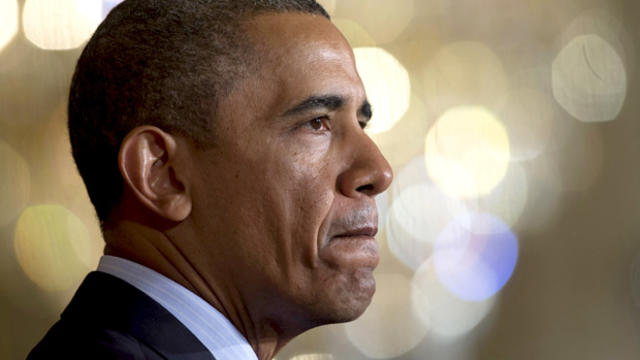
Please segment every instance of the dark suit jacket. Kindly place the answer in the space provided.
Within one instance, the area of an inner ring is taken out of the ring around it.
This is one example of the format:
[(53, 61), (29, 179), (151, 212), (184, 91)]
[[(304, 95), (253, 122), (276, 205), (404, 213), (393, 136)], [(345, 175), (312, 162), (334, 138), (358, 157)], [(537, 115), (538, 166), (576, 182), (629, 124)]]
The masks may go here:
[(92, 272), (86, 278), (57, 322), (28, 356), (27, 359), (140, 359), (215, 360), (201, 342), (181, 323), (163, 307), (145, 294), (124, 281), (108, 274), (100, 272)]

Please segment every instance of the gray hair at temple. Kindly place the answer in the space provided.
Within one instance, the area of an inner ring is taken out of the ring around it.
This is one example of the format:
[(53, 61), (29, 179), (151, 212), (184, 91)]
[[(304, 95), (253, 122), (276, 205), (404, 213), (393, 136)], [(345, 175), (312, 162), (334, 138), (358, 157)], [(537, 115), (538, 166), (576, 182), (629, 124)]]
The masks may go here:
[(79, 58), (71, 85), (68, 108), (68, 126), (73, 155), (99, 219), (103, 226), (114, 206), (121, 200), (123, 182), (118, 167), (117, 158), (120, 145), (127, 133), (137, 126), (154, 125), (170, 133), (186, 137), (199, 147), (212, 146), (215, 142), (215, 122), (217, 105), (232, 89), (234, 85), (256, 67), (254, 52), (256, 48), (251, 42), (244, 27), (247, 21), (258, 14), (272, 12), (298, 12), (330, 17), (315, 0), (126, 0), (113, 9), (93, 35)]

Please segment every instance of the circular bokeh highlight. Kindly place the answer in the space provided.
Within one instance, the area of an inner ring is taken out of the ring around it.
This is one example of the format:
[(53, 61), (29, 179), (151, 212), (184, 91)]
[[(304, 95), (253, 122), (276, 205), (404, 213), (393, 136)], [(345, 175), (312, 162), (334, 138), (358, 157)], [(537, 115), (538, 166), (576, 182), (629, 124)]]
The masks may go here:
[(456, 219), (442, 231), (435, 243), (433, 260), (435, 269), (439, 280), (446, 288), (462, 300), (471, 301), (480, 301), (485, 300), (500, 291), (510, 278), (516, 266), (518, 255), (518, 239), (511, 231), (507, 225), (493, 215), (480, 213), (467, 213)]
[(568, 113), (580, 121), (589, 122), (604, 122), (616, 119), (625, 102), (627, 87), (627, 74), (623, 61), (612, 45), (596, 34), (587, 34), (576, 37), (565, 46), (554, 60), (552, 66), (552, 86), (555, 99)]
[(103, 0), (26, 0), (23, 9), (23, 30), (28, 40), (38, 47), (47, 50), (67, 50), (80, 47), (93, 33), (102, 20), (103, 16)]
[(56, 205), (37, 205), (25, 209), (18, 220), (15, 230), (14, 248), (18, 262), (25, 273), (31, 280), (41, 288), (48, 291), (59, 291), (66, 290), (76, 285), (84, 276), (89, 269), (81, 258), (92, 258), (92, 247), (89, 233), (86, 227), (77, 216), (62, 206)]
[(18, 28), (18, 4), (17, 0), (0, 0), (0, 23), (3, 26), (0, 26), (0, 52), (4, 49), (7, 44), (11, 41), (17, 32)]
[(414, 292), (412, 296), (412, 307), (419, 320), (429, 328), (429, 336), (434, 340), (440, 340), (446, 342), (450, 342), (467, 335), (479, 324), (485, 319), (496, 303), (496, 297), (491, 297), (481, 301), (466, 301), (461, 299), (442, 285), (437, 276), (432, 259), (424, 262), (414, 275), (412, 281)]
[(427, 334), (427, 329), (423, 323), (418, 320), (412, 310), (411, 303), (412, 285), (409, 279), (399, 274), (376, 274), (377, 291), (371, 303), (363, 315), (356, 320), (345, 325), (345, 329), (348, 339), (358, 350), (369, 358), (378, 359), (392, 358), (400, 356), (408, 352), (419, 344)]
[(510, 144), (507, 132), (496, 116), (484, 107), (476, 106), (462, 106), (449, 109), (441, 116), (430, 130), (425, 140), (425, 158), (428, 174), (443, 191), (454, 198), (474, 198), (487, 194), (492, 191), (505, 175), (510, 161)]
[(366, 90), (368, 99), (373, 108), (373, 116), (367, 127), (367, 132), (371, 134), (381, 133), (390, 130), (404, 115), (408, 111), (411, 94), (411, 86), (408, 72), (396, 58), (385, 50), (377, 47), (361, 47), (354, 49), (357, 69)]

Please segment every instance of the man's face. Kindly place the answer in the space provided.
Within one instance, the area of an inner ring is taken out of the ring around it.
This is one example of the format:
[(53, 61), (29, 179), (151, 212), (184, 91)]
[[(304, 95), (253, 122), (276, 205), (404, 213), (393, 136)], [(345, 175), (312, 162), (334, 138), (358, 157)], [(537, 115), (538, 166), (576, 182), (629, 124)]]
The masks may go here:
[(261, 14), (248, 25), (250, 35), (257, 45), (258, 69), (239, 84), (220, 104), (214, 126), (215, 145), (209, 150), (195, 152), (193, 159), (197, 173), (192, 191), (193, 209), (190, 219), (201, 247), (206, 249), (195, 262), (207, 271), (203, 274), (208, 283), (226, 287), (223, 291), (251, 303), (246, 305), (252, 316), (281, 321), (297, 319), (318, 324), (351, 320), (362, 314), (376, 289), (372, 272), (378, 262), (378, 251), (374, 236), (378, 228), (374, 196), (389, 187), (392, 176), (388, 163), (362, 128), (371, 114), (362, 83), (357, 73), (351, 48), (332, 24), (326, 18), (302, 14)]

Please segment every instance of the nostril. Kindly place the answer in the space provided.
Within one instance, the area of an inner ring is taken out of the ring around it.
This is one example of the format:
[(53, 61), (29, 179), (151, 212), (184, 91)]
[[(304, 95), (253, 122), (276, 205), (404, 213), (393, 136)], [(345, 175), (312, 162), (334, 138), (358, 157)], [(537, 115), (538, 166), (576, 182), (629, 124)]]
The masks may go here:
[(374, 189), (374, 188), (373, 184), (369, 184), (361, 186), (356, 189), (357, 192), (368, 193), (372, 192)]

